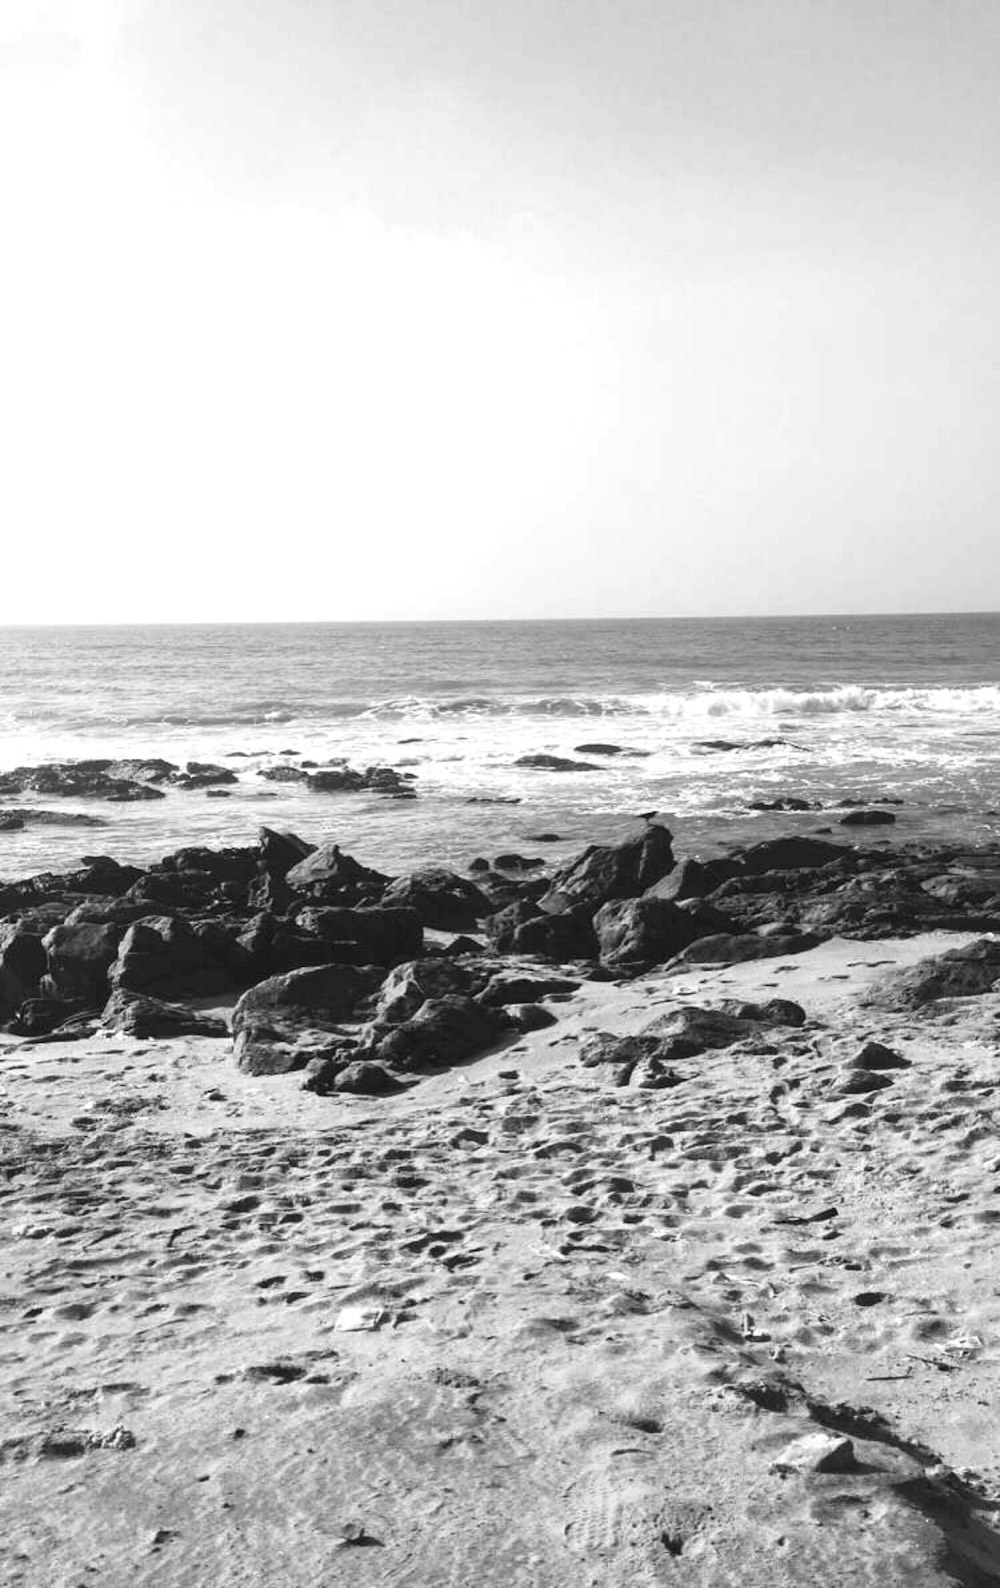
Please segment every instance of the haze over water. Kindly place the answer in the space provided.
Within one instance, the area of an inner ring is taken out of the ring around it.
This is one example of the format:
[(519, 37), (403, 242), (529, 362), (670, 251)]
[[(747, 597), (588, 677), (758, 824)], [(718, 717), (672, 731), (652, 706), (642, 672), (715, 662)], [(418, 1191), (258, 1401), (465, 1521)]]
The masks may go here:
[[(686, 848), (836, 823), (839, 811), (775, 817), (747, 812), (747, 801), (792, 795), (832, 805), (843, 799), (902, 798), (895, 836), (984, 839), (1000, 831), (997, 749), (1000, 726), (1000, 615), (524, 622), (29, 628), (0, 629), (0, 768), (72, 757), (145, 755), (223, 763), (241, 776), (227, 800), (173, 791), (163, 800), (135, 806), (17, 797), (5, 803), (89, 812), (109, 823), (97, 831), (40, 825), (0, 836), (0, 875), (8, 878), (75, 863), (84, 851), (146, 862), (186, 843), (251, 843), (259, 823), (291, 827), (315, 841), (333, 837), (368, 863), (390, 870), (435, 860), (464, 866), (474, 855), (514, 848), (530, 853), (534, 834), (557, 831), (564, 842), (547, 856), (628, 831), (640, 811), (658, 808)], [(261, 780), (256, 773), (289, 753), (317, 762), (345, 757), (355, 767), (384, 763), (415, 774), (416, 802), (399, 803), (370, 795), (319, 795)], [(551, 772), (517, 768), (518, 757), (540, 752), (593, 762), (597, 771)], [(642, 754), (609, 757), (578, 752), (587, 743), (613, 744)]]

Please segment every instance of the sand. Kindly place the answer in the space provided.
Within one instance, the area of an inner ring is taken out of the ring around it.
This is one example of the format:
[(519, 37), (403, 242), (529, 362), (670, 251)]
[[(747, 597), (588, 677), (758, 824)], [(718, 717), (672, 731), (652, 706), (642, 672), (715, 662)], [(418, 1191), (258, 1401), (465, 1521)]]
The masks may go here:
[[(967, 938), (953, 934), (874, 943), (833, 941), (797, 958), (594, 985), (551, 1005), (559, 1023), (392, 1099), (316, 1098), (292, 1075), (254, 1079), (236, 1071), (227, 1041), (21, 1043), (0, 1037), (3, 1250), (0, 1262), (0, 1583), (13, 1585), (288, 1585), (537, 1585), (542, 1588), (820, 1584), (1000, 1583), (1000, 1266), (1000, 1144), (995, 1103), (999, 994), (956, 1001), (920, 1019), (866, 1007), (866, 992), (890, 964), (906, 965)], [(582, 1033), (634, 1031), (678, 1003), (783, 996), (802, 1003), (808, 1023), (676, 1064), (680, 1084), (657, 1092), (621, 1087), (577, 1058)], [(844, 1065), (872, 1038), (911, 1061), (871, 1096), (843, 1095)]]

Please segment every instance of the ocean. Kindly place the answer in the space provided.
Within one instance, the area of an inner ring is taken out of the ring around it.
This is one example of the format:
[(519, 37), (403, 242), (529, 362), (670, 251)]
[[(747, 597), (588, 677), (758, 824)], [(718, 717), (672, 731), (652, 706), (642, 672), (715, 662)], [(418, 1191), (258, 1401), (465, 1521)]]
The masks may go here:
[[(780, 832), (838, 828), (843, 800), (898, 800), (896, 827), (872, 829), (866, 841), (928, 839), (979, 842), (1000, 838), (1000, 614), (961, 615), (435, 623), (0, 628), (0, 768), (79, 757), (147, 755), (222, 763), (240, 775), (228, 799), (193, 791), (134, 806), (18, 795), (0, 803), (96, 816), (107, 825), (92, 830), (44, 823), (0, 834), (0, 878), (74, 866), (85, 852), (144, 864), (186, 844), (233, 845), (253, 842), (259, 824), (292, 829), (314, 842), (334, 840), (366, 863), (391, 872), (434, 861), (464, 869), (474, 857), (512, 851), (558, 859), (588, 842), (610, 841), (635, 829), (639, 813), (658, 810), (684, 852), (706, 853)], [(297, 758), (389, 765), (413, 775), (418, 799), (404, 803), (373, 794), (321, 794), (259, 778), (261, 767)], [(519, 757), (539, 753), (592, 762), (596, 770), (565, 772), (517, 767)], [(823, 807), (795, 814), (752, 811), (750, 802), (793, 796)], [(617, 756), (578, 751), (593, 742), (622, 747)]]

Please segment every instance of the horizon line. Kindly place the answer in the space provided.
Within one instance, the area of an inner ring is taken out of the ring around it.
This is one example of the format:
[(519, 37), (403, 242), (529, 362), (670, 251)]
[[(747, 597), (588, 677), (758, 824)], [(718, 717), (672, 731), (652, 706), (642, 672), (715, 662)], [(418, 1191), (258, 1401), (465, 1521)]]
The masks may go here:
[(405, 618), (303, 618), (265, 619), (255, 618), (114, 620), (81, 622), (76, 620), (18, 621), (0, 621), (0, 630), (199, 628), (246, 627), (375, 627), (546, 624), (750, 622), (776, 622), (802, 620), (953, 618), (1000, 616), (1000, 608), (934, 610), (930, 609), (760, 613), (652, 614), (541, 617)]

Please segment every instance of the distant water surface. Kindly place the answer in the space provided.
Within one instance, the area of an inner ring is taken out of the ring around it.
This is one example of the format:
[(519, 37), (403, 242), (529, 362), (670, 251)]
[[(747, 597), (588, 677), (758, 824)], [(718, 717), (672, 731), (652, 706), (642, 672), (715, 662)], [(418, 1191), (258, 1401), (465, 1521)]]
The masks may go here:
[[(688, 848), (836, 823), (840, 810), (779, 818), (748, 813), (748, 800), (789, 794), (825, 803), (884, 795), (904, 799), (894, 836), (981, 840), (1000, 834), (1000, 614), (934, 616), (412, 624), (243, 625), (0, 629), (0, 768), (70, 757), (136, 755), (223, 762), (241, 775), (230, 799), (172, 792), (165, 800), (136, 806), (35, 800), (50, 809), (83, 810), (109, 821), (102, 831), (38, 826), (0, 836), (0, 875), (8, 878), (75, 863), (84, 851), (148, 862), (182, 843), (238, 844), (252, 841), (259, 823), (292, 827), (316, 841), (334, 837), (368, 862), (390, 870), (434, 859), (464, 866), (475, 854), (514, 848), (549, 855), (630, 831), (638, 811), (660, 809)], [(256, 776), (288, 750), (314, 761), (346, 756), (354, 765), (389, 764), (415, 773), (420, 799), (404, 804), (370, 796), (315, 795)], [(600, 770), (573, 774), (516, 768), (520, 756), (540, 752), (595, 761)], [(640, 754), (605, 757), (576, 751), (588, 742), (611, 743)], [(563, 843), (540, 851), (532, 835), (558, 831)]]

